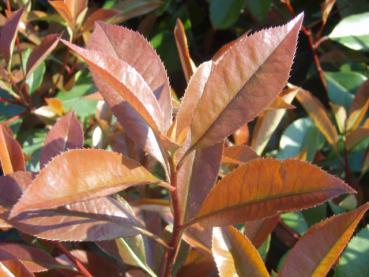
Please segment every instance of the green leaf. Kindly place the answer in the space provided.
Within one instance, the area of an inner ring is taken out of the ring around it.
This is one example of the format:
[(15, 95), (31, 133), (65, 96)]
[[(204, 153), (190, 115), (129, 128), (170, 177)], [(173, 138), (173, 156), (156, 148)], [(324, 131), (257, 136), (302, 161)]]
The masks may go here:
[(41, 86), (46, 69), (45, 63), (43, 62), (27, 77), (26, 82), (28, 86), (30, 94), (32, 94)]
[(46, 134), (45, 130), (36, 130), (29, 135), (24, 142), (23, 141), (22, 148), (24, 153), (29, 159), (26, 163), (26, 168), (31, 171), (38, 172), (40, 168), (39, 160), (40, 154), (41, 149), (44, 143), (45, 138)]
[(292, 213), (285, 213), (281, 215), (281, 218), (285, 224), (291, 228), (296, 231), (301, 235), (305, 233), (309, 227), (302, 213), (303, 212), (296, 212)]
[(348, 111), (354, 98), (357, 90), (367, 78), (363, 75), (359, 73), (355, 72), (325, 72), (325, 77), (327, 81), (328, 87), (328, 96), (331, 101), (337, 104), (344, 106)]
[(280, 147), (280, 151), (277, 156), (278, 159), (284, 159), (295, 156), (305, 150), (307, 151), (307, 160), (312, 161), (317, 150), (321, 148), (324, 143), (324, 139), (322, 135), (314, 124), (310, 118), (300, 118), (291, 123), (284, 132), (281, 137), (279, 147)]
[(246, 7), (251, 13), (254, 16), (260, 21), (264, 20), (268, 12), (271, 5), (271, 0), (257, 0), (259, 1), (251, 0), (245, 0), (245, 3)]
[(369, 12), (364, 12), (366, 13), (357, 14), (346, 17), (340, 21), (329, 35), (329, 38), (351, 49), (356, 50), (369, 50)]
[(210, 3), (210, 19), (212, 24), (214, 28), (221, 29), (225, 29), (231, 27), (238, 19), (244, 6), (245, 2), (244, 0), (230, 0), (226, 1), (222, 0), (212, 0)]
[(369, 269), (368, 265), (369, 255), (369, 225), (358, 232), (356, 236), (353, 237), (347, 247), (344, 251), (340, 259), (335, 272), (334, 277), (344, 277), (348, 276), (363, 277), (369, 276)]

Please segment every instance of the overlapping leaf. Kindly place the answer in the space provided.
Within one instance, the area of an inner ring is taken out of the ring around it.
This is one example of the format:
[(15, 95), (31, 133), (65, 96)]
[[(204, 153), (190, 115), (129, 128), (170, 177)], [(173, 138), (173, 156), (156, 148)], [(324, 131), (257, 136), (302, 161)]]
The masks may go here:
[(74, 203), (80, 201), (106, 196), (117, 192), (133, 185), (137, 185), (151, 183), (157, 183), (159, 180), (148, 172), (147, 170), (135, 161), (127, 158), (117, 153), (103, 150), (91, 149), (85, 149), (81, 150), (71, 150), (63, 153), (55, 158), (44, 167), (23, 194), (21, 198), (13, 208), (11, 214), (12, 217), (24, 211), (47, 209)]
[(245, 229), (244, 234), (246, 235), (256, 248), (259, 248), (271, 233), (278, 223), (279, 222), (279, 218), (278, 216), (274, 216), (272, 217), (267, 218), (251, 221), (249, 221), (245, 223)]
[(6, 129), (7, 128), (0, 124), (0, 160), (2, 168), (4, 175), (18, 171), (25, 171), (25, 162), (21, 147), (19, 143), (11, 136), (10, 130)]
[(252, 244), (249, 239), (240, 233), (236, 228), (230, 226), (228, 227), (217, 227), (213, 228), (212, 249), (213, 256), (217, 266), (220, 277), (235, 276), (253, 276), (257, 277), (262, 276), (270, 276), (264, 264), (264, 263), (257, 250)]
[(280, 272), (280, 276), (325, 276), (336, 261), (351, 237), (357, 225), (365, 213), (369, 208), (369, 204), (366, 204), (353, 211), (329, 218), (329, 219), (319, 223), (313, 227), (302, 237), (288, 254)]
[(83, 131), (81, 125), (76, 117), (72, 111), (66, 115), (64, 117), (60, 118), (47, 135), (45, 140), (44, 147), (41, 151), (40, 158), (41, 167), (47, 164), (51, 159), (59, 154), (64, 151), (69, 149), (82, 148), (83, 146)]
[(363, 84), (359, 89), (357, 92), (351, 107), (350, 113), (347, 120), (347, 127), (346, 125), (347, 130), (350, 130), (355, 129), (358, 127), (365, 116), (367, 111), (368, 111), (369, 105), (369, 80), (368, 80), (363, 83)]
[(338, 139), (338, 135), (336, 129), (333, 124), (329, 118), (327, 113), (324, 107), (317, 98), (312, 95), (307, 91), (300, 88), (296, 97), (301, 104), (312, 119), (318, 128), (327, 140), (329, 144), (335, 146)]
[(204, 224), (215, 226), (220, 226), (258, 219), (275, 215), (279, 212), (298, 210), (311, 207), (344, 193), (354, 193), (353, 189), (347, 185), (341, 180), (308, 163), (296, 160), (290, 160), (280, 161), (272, 159), (260, 159), (251, 161), (234, 170), (214, 186), (203, 203), (196, 217), (190, 223), (200, 221)]
[(231, 164), (241, 164), (259, 158), (259, 157), (252, 148), (246, 145), (235, 145), (237, 146), (226, 147), (223, 152), (222, 163)]
[(287, 82), (296, 46), (297, 36), (303, 19), (301, 14), (286, 25), (258, 32), (248, 37), (246, 36), (236, 41), (215, 63), (210, 75), (203, 94), (194, 112), (193, 119), (191, 124), (192, 148), (199, 148), (215, 144), (232, 133), (245, 123), (252, 120), (266, 108), (270, 105)]

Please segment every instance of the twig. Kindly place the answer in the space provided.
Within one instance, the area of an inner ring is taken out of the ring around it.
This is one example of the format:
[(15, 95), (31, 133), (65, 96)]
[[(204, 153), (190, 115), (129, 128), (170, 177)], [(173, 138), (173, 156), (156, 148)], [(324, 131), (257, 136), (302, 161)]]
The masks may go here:
[(86, 268), (80, 260), (72, 255), (69, 251), (62, 243), (58, 242), (54, 242), (53, 244), (70, 259), (76, 266), (81, 274), (86, 277), (93, 277), (93, 276)]

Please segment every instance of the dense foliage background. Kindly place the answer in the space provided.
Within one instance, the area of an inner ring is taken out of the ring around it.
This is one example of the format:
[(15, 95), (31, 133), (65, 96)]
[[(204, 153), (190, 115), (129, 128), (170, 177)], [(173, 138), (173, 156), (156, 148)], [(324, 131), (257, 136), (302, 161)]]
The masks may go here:
[[(164, 63), (168, 73), (174, 96), (174, 108), (178, 107), (178, 100), (183, 96), (187, 83), (183, 73), (173, 32), (178, 18), (182, 21), (187, 37), (191, 57), (196, 65), (212, 58), (221, 47), (245, 33), (252, 33), (267, 27), (284, 24), (300, 12), (304, 12), (303, 28), (299, 36), (298, 46), (289, 82), (308, 91), (322, 103), (310, 106), (301, 98), (291, 102), (295, 107), (285, 107), (283, 117), (265, 143), (259, 141), (258, 132), (261, 122), (251, 122), (230, 138), (228, 144), (248, 144), (260, 155), (282, 159), (293, 157), (312, 162), (344, 180), (358, 191), (357, 195), (343, 197), (301, 212), (281, 214), (281, 221), (259, 250), (269, 269), (277, 271), (286, 252), (309, 227), (329, 216), (352, 210), (369, 200), (369, 122), (368, 118), (369, 94), (368, 84), (369, 68), (369, 2), (364, 0), (327, 0), (323, 1), (283, 0), (212, 0), (206, 1), (152, 0), (126, 0), (88, 1), (88, 10), (81, 13), (75, 23), (68, 22), (61, 12), (47, 1), (41, 0), (2, 0), (0, 10), (0, 27), (5, 24), (9, 12), (24, 7), (24, 15), (13, 48), (11, 71), (7, 71), (6, 57), (3, 53), (0, 68), (0, 121), (2, 125), (10, 127), (26, 156), (27, 170), (39, 171), (40, 150), (50, 127), (62, 116), (73, 110), (84, 127), (85, 147), (112, 149), (119, 141), (116, 134), (121, 131), (113, 118), (110, 125), (106, 125), (105, 109), (86, 65), (82, 62), (63, 44), (54, 45), (33, 71), (24, 78), (24, 71), (32, 51), (47, 35), (56, 34), (83, 47), (93, 29), (95, 19), (126, 26), (143, 34), (157, 51)], [(368, 218), (363, 218), (332, 275), (337, 276), (368, 276), (369, 242)], [(4, 229), (0, 234), (1, 241), (25, 241), (52, 251), (53, 246), (19, 233), (14, 229)], [(147, 190), (131, 189), (126, 196), (131, 201), (137, 200), (138, 196), (147, 195), (159, 199), (169, 198), (165, 191), (158, 189)], [(88, 251), (91, 260), (106, 255), (92, 243), (84, 243), (77, 247)], [(356, 95), (361, 90), (360, 99), (356, 101), (360, 111), (360, 120), (347, 121)], [(329, 133), (334, 127), (338, 140), (331, 143)], [(98, 276), (102, 273), (90, 263), (88, 267)], [(143, 266), (124, 258), (125, 265)], [(322, 111), (331, 123), (321, 118)], [(157, 167), (157, 175), (164, 174)], [(78, 245), (71, 243), (70, 249)]]

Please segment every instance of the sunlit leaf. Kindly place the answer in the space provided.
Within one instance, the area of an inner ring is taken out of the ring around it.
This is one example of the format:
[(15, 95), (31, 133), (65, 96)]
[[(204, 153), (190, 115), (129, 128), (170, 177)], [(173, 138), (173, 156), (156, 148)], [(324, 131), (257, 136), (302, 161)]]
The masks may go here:
[(350, 130), (355, 129), (358, 127), (365, 116), (369, 106), (369, 80), (367, 80), (358, 90), (351, 106), (350, 113), (347, 120), (347, 127), (346, 125), (347, 130)]
[[(278, 126), (284, 115), (285, 115), (286, 111), (285, 109), (274, 110), (268, 111), (262, 116), (258, 118), (253, 134), (251, 146), (259, 156), (263, 151), (267, 145), (272, 135)], [(285, 94), (280, 97), (288, 104), (291, 104), (295, 97), (298, 91), (295, 87), (291, 87), (287, 89)]]
[(337, 105), (333, 103), (330, 103), (330, 105), (334, 114), (336, 122), (337, 125), (340, 133), (344, 133), (346, 129), (347, 112), (346, 111), (345, 107), (341, 106), (342, 105)]
[(335, 269), (334, 277), (347, 277), (351, 276), (360, 277), (365, 277), (369, 275), (369, 270), (367, 262), (369, 258), (369, 224), (367, 226), (359, 231), (351, 240), (348, 244), (346, 249), (343, 252)]
[(6, 252), (0, 252), (1, 257), (0, 262), (0, 275), (6, 277), (16, 277), (20, 276), (25, 277), (34, 277), (35, 275), (30, 271), (27, 268), (24, 264), (15, 257), (11, 255)]
[(331, 175), (323, 171), (319, 168), (308, 163), (296, 160), (290, 160), (280, 161), (272, 159), (260, 159), (251, 161), (234, 170), (215, 185), (204, 201), (196, 217), (190, 223), (200, 221), (212, 226), (222, 226), (230, 224), (234, 224), (276, 215), (280, 212), (293, 211), (311, 207), (344, 193), (352, 193), (355, 191), (338, 178)]
[(25, 162), (21, 147), (17, 141), (13, 138), (11, 132), (2, 125), (0, 125), (0, 160), (2, 168), (4, 175), (18, 171), (25, 171)]
[(297, 39), (303, 16), (299, 15), (289, 23), (282, 26), (260, 31), (250, 36), (244, 36), (238, 40), (215, 62), (201, 98), (194, 112), (191, 128), (192, 148), (198, 148), (213, 145), (231, 134), (245, 123), (252, 120), (266, 108), (270, 105), (285, 85), (289, 76), (289, 72), (296, 47)]
[(49, 132), (46, 137), (44, 145), (45, 145), (41, 151), (40, 158), (41, 167), (47, 164), (51, 159), (59, 154), (64, 151), (69, 149), (82, 148), (83, 146), (83, 129), (72, 111), (66, 115), (58, 120), (57, 122)]
[(135, 161), (127, 158), (117, 153), (103, 150), (93, 149), (82, 149), (80, 150), (70, 150), (57, 156), (44, 167), (25, 191), (21, 198), (13, 208), (11, 214), (12, 217), (24, 211), (54, 208), (60, 206), (109, 195), (125, 189), (130, 186), (151, 183), (156, 183), (160, 181), (148, 172), (147, 170)]
[(321, 132), (329, 143), (334, 146), (338, 139), (338, 135), (335, 127), (331, 121), (324, 107), (319, 100), (315, 97), (309, 92), (300, 88), (296, 97), (301, 104), (312, 119), (317, 127)]
[(344, 18), (340, 21), (329, 35), (328, 37), (333, 40), (351, 49), (356, 50), (369, 50), (369, 30), (364, 26), (368, 26), (369, 22), (369, 12), (365, 12), (358, 14), (352, 15)]
[(280, 276), (325, 276), (336, 261), (345, 247), (354, 232), (357, 225), (369, 207), (368, 203), (353, 211), (332, 217), (313, 226), (296, 244), (289, 252), (281, 270), (280, 271)]
[(237, 146), (226, 147), (223, 152), (222, 163), (231, 164), (240, 164), (245, 163), (254, 159), (260, 158), (259, 157), (256, 153), (250, 146), (244, 145), (235, 145)]
[(213, 228), (212, 245), (212, 253), (217, 266), (220, 277), (235, 276), (269, 276), (269, 274), (264, 264), (264, 263), (257, 250), (246, 236), (243, 235), (235, 228), (231, 226), (229, 227), (217, 227)]
[(176, 42), (177, 48), (185, 78), (187, 82), (189, 81), (192, 75), (196, 69), (196, 67), (194, 63), (191, 58), (189, 51), (187, 39), (182, 21), (178, 19), (174, 30), (174, 34)]
[(351, 150), (362, 141), (368, 137), (369, 137), (369, 123), (368, 126), (358, 128), (349, 133), (346, 137), (345, 146), (347, 150)]

